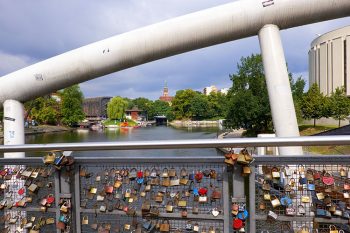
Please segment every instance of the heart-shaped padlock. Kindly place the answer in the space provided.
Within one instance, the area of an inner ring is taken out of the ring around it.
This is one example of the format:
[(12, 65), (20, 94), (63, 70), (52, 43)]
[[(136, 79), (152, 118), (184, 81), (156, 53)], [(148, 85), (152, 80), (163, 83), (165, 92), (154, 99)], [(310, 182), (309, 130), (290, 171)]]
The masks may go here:
[(213, 208), (211, 212), (214, 217), (217, 217), (218, 216), (220, 212), (217, 208)]

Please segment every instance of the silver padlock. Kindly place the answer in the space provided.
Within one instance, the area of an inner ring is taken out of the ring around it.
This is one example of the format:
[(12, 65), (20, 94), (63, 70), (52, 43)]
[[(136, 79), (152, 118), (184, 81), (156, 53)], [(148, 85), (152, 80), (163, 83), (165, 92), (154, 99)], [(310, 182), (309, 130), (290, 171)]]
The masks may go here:
[(239, 212), (243, 212), (245, 209), (245, 204), (239, 204), (239, 209), (238, 210)]
[(269, 217), (275, 220), (277, 219), (278, 215), (272, 211), (269, 211), (268, 213), (268, 217)]

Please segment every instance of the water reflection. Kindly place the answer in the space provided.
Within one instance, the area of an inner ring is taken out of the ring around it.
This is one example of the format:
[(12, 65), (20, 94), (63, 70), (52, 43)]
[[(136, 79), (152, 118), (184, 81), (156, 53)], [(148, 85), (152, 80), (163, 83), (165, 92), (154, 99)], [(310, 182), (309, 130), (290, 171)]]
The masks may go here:
[[(215, 138), (217, 133), (217, 128), (177, 128), (161, 126), (157, 127), (112, 129), (108, 129), (96, 131), (92, 131), (85, 129), (80, 129), (69, 132), (50, 133), (46, 134), (28, 135), (26, 137), (26, 144), (32, 144), (58, 143), (77, 142), (100, 142), (123, 141), (136, 141), (159, 140), (195, 139)], [(102, 156), (100, 157), (119, 155), (127, 156), (136, 155), (145, 155), (149, 156), (164, 155), (186, 156), (189, 155), (216, 155), (216, 149), (172, 149), (170, 150), (144, 150), (122, 151), (97, 151), (75, 152), (74, 156)], [(36, 153), (30, 152), (25, 156), (42, 156), (44, 153)]]

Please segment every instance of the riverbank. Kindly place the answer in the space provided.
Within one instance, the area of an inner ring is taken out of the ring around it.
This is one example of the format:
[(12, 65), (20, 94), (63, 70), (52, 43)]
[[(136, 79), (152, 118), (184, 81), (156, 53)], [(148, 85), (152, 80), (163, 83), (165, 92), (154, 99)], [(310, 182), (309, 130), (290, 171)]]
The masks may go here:
[[(229, 132), (221, 133), (223, 134), (218, 135), (218, 139), (233, 138), (241, 138), (243, 133), (246, 131), (242, 129), (237, 129), (239, 130), (233, 130)], [(227, 153), (233, 149), (231, 148), (218, 148), (218, 150), (224, 153)]]
[(169, 123), (169, 124), (174, 127), (206, 127), (210, 128), (214, 127), (218, 127), (220, 126), (220, 122), (219, 120), (213, 121), (194, 121), (186, 120), (182, 121), (178, 120), (175, 120)]
[[(54, 133), (58, 132), (71, 131), (75, 129), (69, 127), (63, 126), (57, 126), (45, 125), (41, 125), (39, 126), (34, 126), (29, 128), (25, 128), (25, 135), (29, 135), (47, 133)], [(3, 138), (3, 132), (0, 132), (0, 138)]]

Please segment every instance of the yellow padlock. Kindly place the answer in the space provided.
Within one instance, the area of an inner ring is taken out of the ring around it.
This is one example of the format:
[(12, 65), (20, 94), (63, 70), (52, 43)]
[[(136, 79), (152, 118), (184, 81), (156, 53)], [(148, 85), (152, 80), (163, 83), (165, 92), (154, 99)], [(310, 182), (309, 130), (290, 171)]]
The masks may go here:
[(334, 225), (330, 225), (329, 227), (330, 231), (330, 233), (339, 233), (339, 232), (335, 226)]
[(82, 223), (82, 225), (88, 225), (89, 224), (88, 217), (89, 216), (83, 216)]
[(271, 203), (274, 208), (275, 208), (281, 205), (280, 200), (275, 196), (274, 195), (272, 200), (271, 198)]
[(303, 226), (299, 232), (300, 233), (309, 233), (309, 228), (305, 226)]
[(308, 196), (302, 196), (301, 198), (301, 202), (305, 203), (309, 203), (310, 201), (310, 197)]

